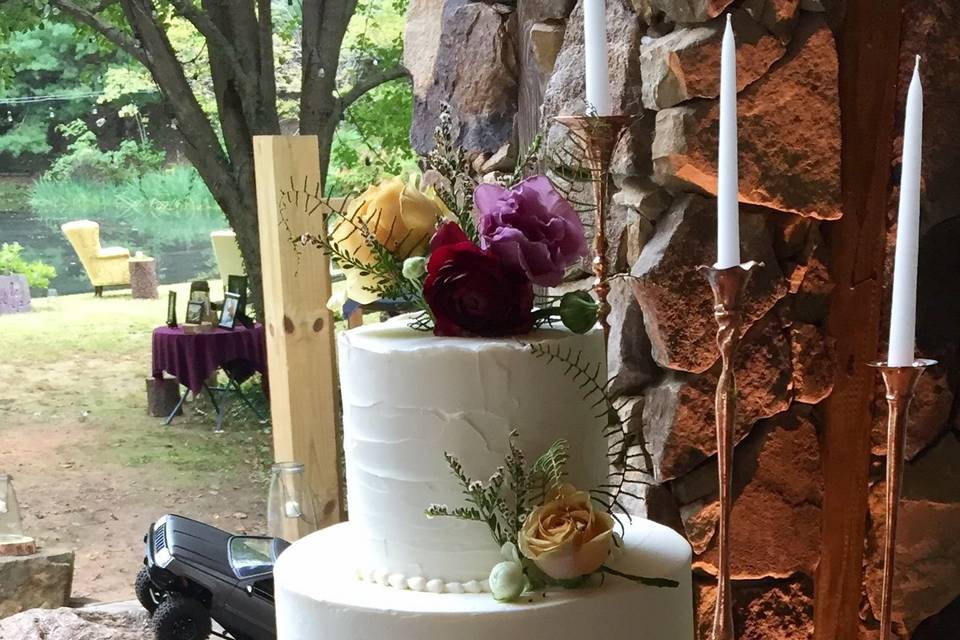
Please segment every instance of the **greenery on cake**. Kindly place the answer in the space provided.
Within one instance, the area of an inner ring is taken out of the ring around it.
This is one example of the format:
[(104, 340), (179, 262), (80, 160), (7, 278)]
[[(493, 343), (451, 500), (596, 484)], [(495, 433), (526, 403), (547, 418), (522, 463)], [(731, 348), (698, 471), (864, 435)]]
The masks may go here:
[(534, 287), (552, 287), (563, 283), (567, 270), (588, 255), (584, 226), (572, 203), (546, 175), (528, 175), (541, 159), (539, 138), (522, 156), (512, 174), (481, 175), (458, 144), (448, 113), (442, 113), (437, 131), (435, 149), (426, 159), (423, 174), (405, 180), (396, 176), (368, 188), (345, 207), (327, 214), (326, 234), (300, 236), (298, 242), (319, 247), (342, 269), (347, 279), (345, 290), (330, 305), (336, 308), (352, 301), (360, 306), (384, 301), (397, 310), (415, 313), (412, 326), (444, 336), (499, 337), (526, 334), (536, 327), (558, 321), (574, 331), (585, 332), (595, 325), (598, 307), (589, 294), (580, 291), (557, 297), (536, 299)]
[[(653, 587), (677, 587), (676, 581), (627, 574), (607, 565), (608, 561), (622, 545), (623, 517), (631, 518), (621, 499), (625, 496), (641, 499), (632, 490), (634, 484), (646, 482), (639, 477), (649, 475), (649, 453), (642, 437), (628, 436), (620, 417), (623, 401), (609, 391), (613, 381), (601, 382), (606, 372), (600, 363), (587, 361), (580, 351), (547, 343), (528, 345), (532, 356), (561, 367), (594, 412), (594, 417), (604, 425), (600, 435), (608, 443), (607, 458), (612, 470), (604, 483), (588, 491), (579, 490), (567, 481), (566, 466), (575, 454), (566, 440), (558, 440), (530, 465), (518, 443), (518, 430), (511, 431), (505, 463), (496, 469), (486, 482), (469, 478), (457, 456), (448, 452), (444, 453), (448, 466), (463, 490), (466, 504), (458, 506), (431, 505), (425, 510), (428, 518), (449, 517), (486, 524), (504, 560), (492, 569), (489, 579), (491, 591), (496, 599), (507, 602), (515, 600), (524, 593), (550, 586), (573, 588), (583, 584), (594, 574), (610, 574)], [(638, 466), (636, 459), (647, 461), (645, 466)]]
[(430, 505), (425, 512), (429, 518), (449, 517), (486, 524), (504, 559), (491, 570), (489, 581), (492, 594), (499, 601), (514, 601), (525, 592), (539, 590), (549, 586), (578, 587), (596, 573), (611, 573), (648, 586), (675, 587), (677, 583), (671, 580), (626, 574), (606, 566), (611, 554), (622, 545), (622, 539), (616, 531), (617, 521), (609, 511), (602, 509), (588, 491), (581, 491), (566, 481), (566, 466), (571, 454), (568, 442), (560, 439), (530, 465), (517, 444), (518, 433), (515, 429), (509, 436), (509, 452), (504, 462), (486, 482), (467, 477), (459, 458), (446, 452), (447, 465), (462, 487), (467, 504), (460, 506)]

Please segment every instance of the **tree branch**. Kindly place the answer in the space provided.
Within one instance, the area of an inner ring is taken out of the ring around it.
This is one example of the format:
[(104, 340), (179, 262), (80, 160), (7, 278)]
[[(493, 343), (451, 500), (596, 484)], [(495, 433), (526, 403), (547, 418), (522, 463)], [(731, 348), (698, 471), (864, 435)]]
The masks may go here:
[(243, 87), (248, 96), (256, 93), (255, 85), (243, 65), (237, 51), (229, 39), (217, 26), (207, 13), (200, 9), (189, 0), (170, 0), (170, 2), (181, 16), (190, 22), (198, 31), (202, 35), (215, 46), (222, 50), (237, 80)]
[(397, 66), (379, 71), (361, 78), (351, 89), (341, 96), (340, 100), (341, 104), (341, 109), (345, 110), (364, 95), (370, 91), (383, 84), (394, 80), (410, 76), (409, 72), (402, 64)]
[(119, 0), (102, 0), (90, 8), (90, 12), (95, 14), (100, 12), (105, 9), (119, 2)]
[[(51, 0), (52, 4), (68, 15), (97, 32), (113, 44), (126, 52), (146, 66), (148, 62), (146, 53), (139, 45), (136, 40), (104, 21), (93, 12), (80, 6), (69, 0)], [(106, 3), (102, 3), (97, 7), (101, 7)]]

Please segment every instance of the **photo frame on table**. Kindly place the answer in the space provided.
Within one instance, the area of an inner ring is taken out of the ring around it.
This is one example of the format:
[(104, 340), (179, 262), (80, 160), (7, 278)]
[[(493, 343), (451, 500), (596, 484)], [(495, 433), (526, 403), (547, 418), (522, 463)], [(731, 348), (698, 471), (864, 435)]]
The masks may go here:
[(229, 275), (225, 289), (225, 294), (233, 293), (239, 296), (237, 311), (235, 315), (237, 320), (241, 322), (246, 318), (246, 310), (248, 283), (248, 279), (246, 275)]
[(185, 324), (199, 325), (202, 324), (206, 314), (206, 303), (198, 300), (188, 302), (185, 318)]
[(169, 328), (174, 328), (178, 326), (176, 309), (177, 295), (176, 291), (170, 291), (168, 295), (168, 299), (167, 318), (166, 323)]
[(233, 330), (236, 324), (240, 305), (240, 295), (232, 292), (227, 292), (222, 306), (218, 325), (220, 328)]

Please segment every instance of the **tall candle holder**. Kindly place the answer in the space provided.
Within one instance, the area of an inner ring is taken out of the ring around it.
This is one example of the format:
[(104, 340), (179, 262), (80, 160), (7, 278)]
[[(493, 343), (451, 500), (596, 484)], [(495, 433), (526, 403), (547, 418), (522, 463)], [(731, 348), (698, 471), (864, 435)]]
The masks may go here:
[(743, 318), (743, 302), (744, 292), (754, 270), (763, 264), (751, 261), (746, 263), (723, 269), (712, 266), (701, 266), (698, 270), (705, 275), (712, 289), (715, 303), (714, 312), (718, 326), (717, 343), (721, 356), (722, 368), (716, 389), (715, 406), (718, 460), (719, 500), (720, 506), (718, 540), (718, 586), (711, 640), (734, 640), (732, 608), (732, 595), (729, 541), (732, 503), (732, 464), (735, 434), (737, 394), (734, 365), (734, 360), (739, 344)]
[(880, 640), (888, 640), (891, 636), (891, 621), (895, 566), (896, 529), (898, 520), (904, 462), (904, 453), (909, 410), (920, 378), (927, 368), (936, 364), (934, 360), (919, 359), (906, 366), (890, 366), (884, 361), (875, 362), (869, 365), (879, 370), (885, 383), (888, 406), (887, 445), (885, 499), (885, 512), (882, 593), (880, 621), (881, 629)]
[(599, 303), (598, 318), (603, 330), (605, 341), (609, 336), (609, 322), (610, 306), (608, 300), (610, 288), (607, 278), (608, 270), (606, 255), (608, 244), (606, 228), (610, 166), (613, 152), (623, 133), (633, 120), (634, 116), (624, 115), (605, 116), (589, 115), (555, 117), (555, 121), (565, 126), (585, 150), (587, 163), (592, 179), (595, 203), (594, 230), (594, 256), (592, 266), (596, 278), (595, 287)]

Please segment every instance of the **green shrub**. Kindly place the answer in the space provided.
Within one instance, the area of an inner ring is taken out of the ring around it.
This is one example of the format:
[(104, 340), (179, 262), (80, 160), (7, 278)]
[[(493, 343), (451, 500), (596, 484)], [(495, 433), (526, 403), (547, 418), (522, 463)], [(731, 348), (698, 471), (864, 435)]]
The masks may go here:
[(118, 184), (136, 179), (148, 172), (160, 170), (164, 162), (164, 155), (145, 139), (141, 141), (123, 140), (115, 150), (104, 150), (99, 147), (96, 136), (81, 119), (59, 126), (58, 130), (70, 141), (65, 154), (57, 158), (44, 177), (56, 181), (72, 181)]
[(28, 262), (21, 256), (23, 248), (18, 242), (0, 244), (0, 275), (12, 275), (17, 274), (26, 276), (28, 284), (31, 288), (45, 289), (49, 286), (50, 282), (57, 275), (54, 267), (46, 264), (39, 260)]

